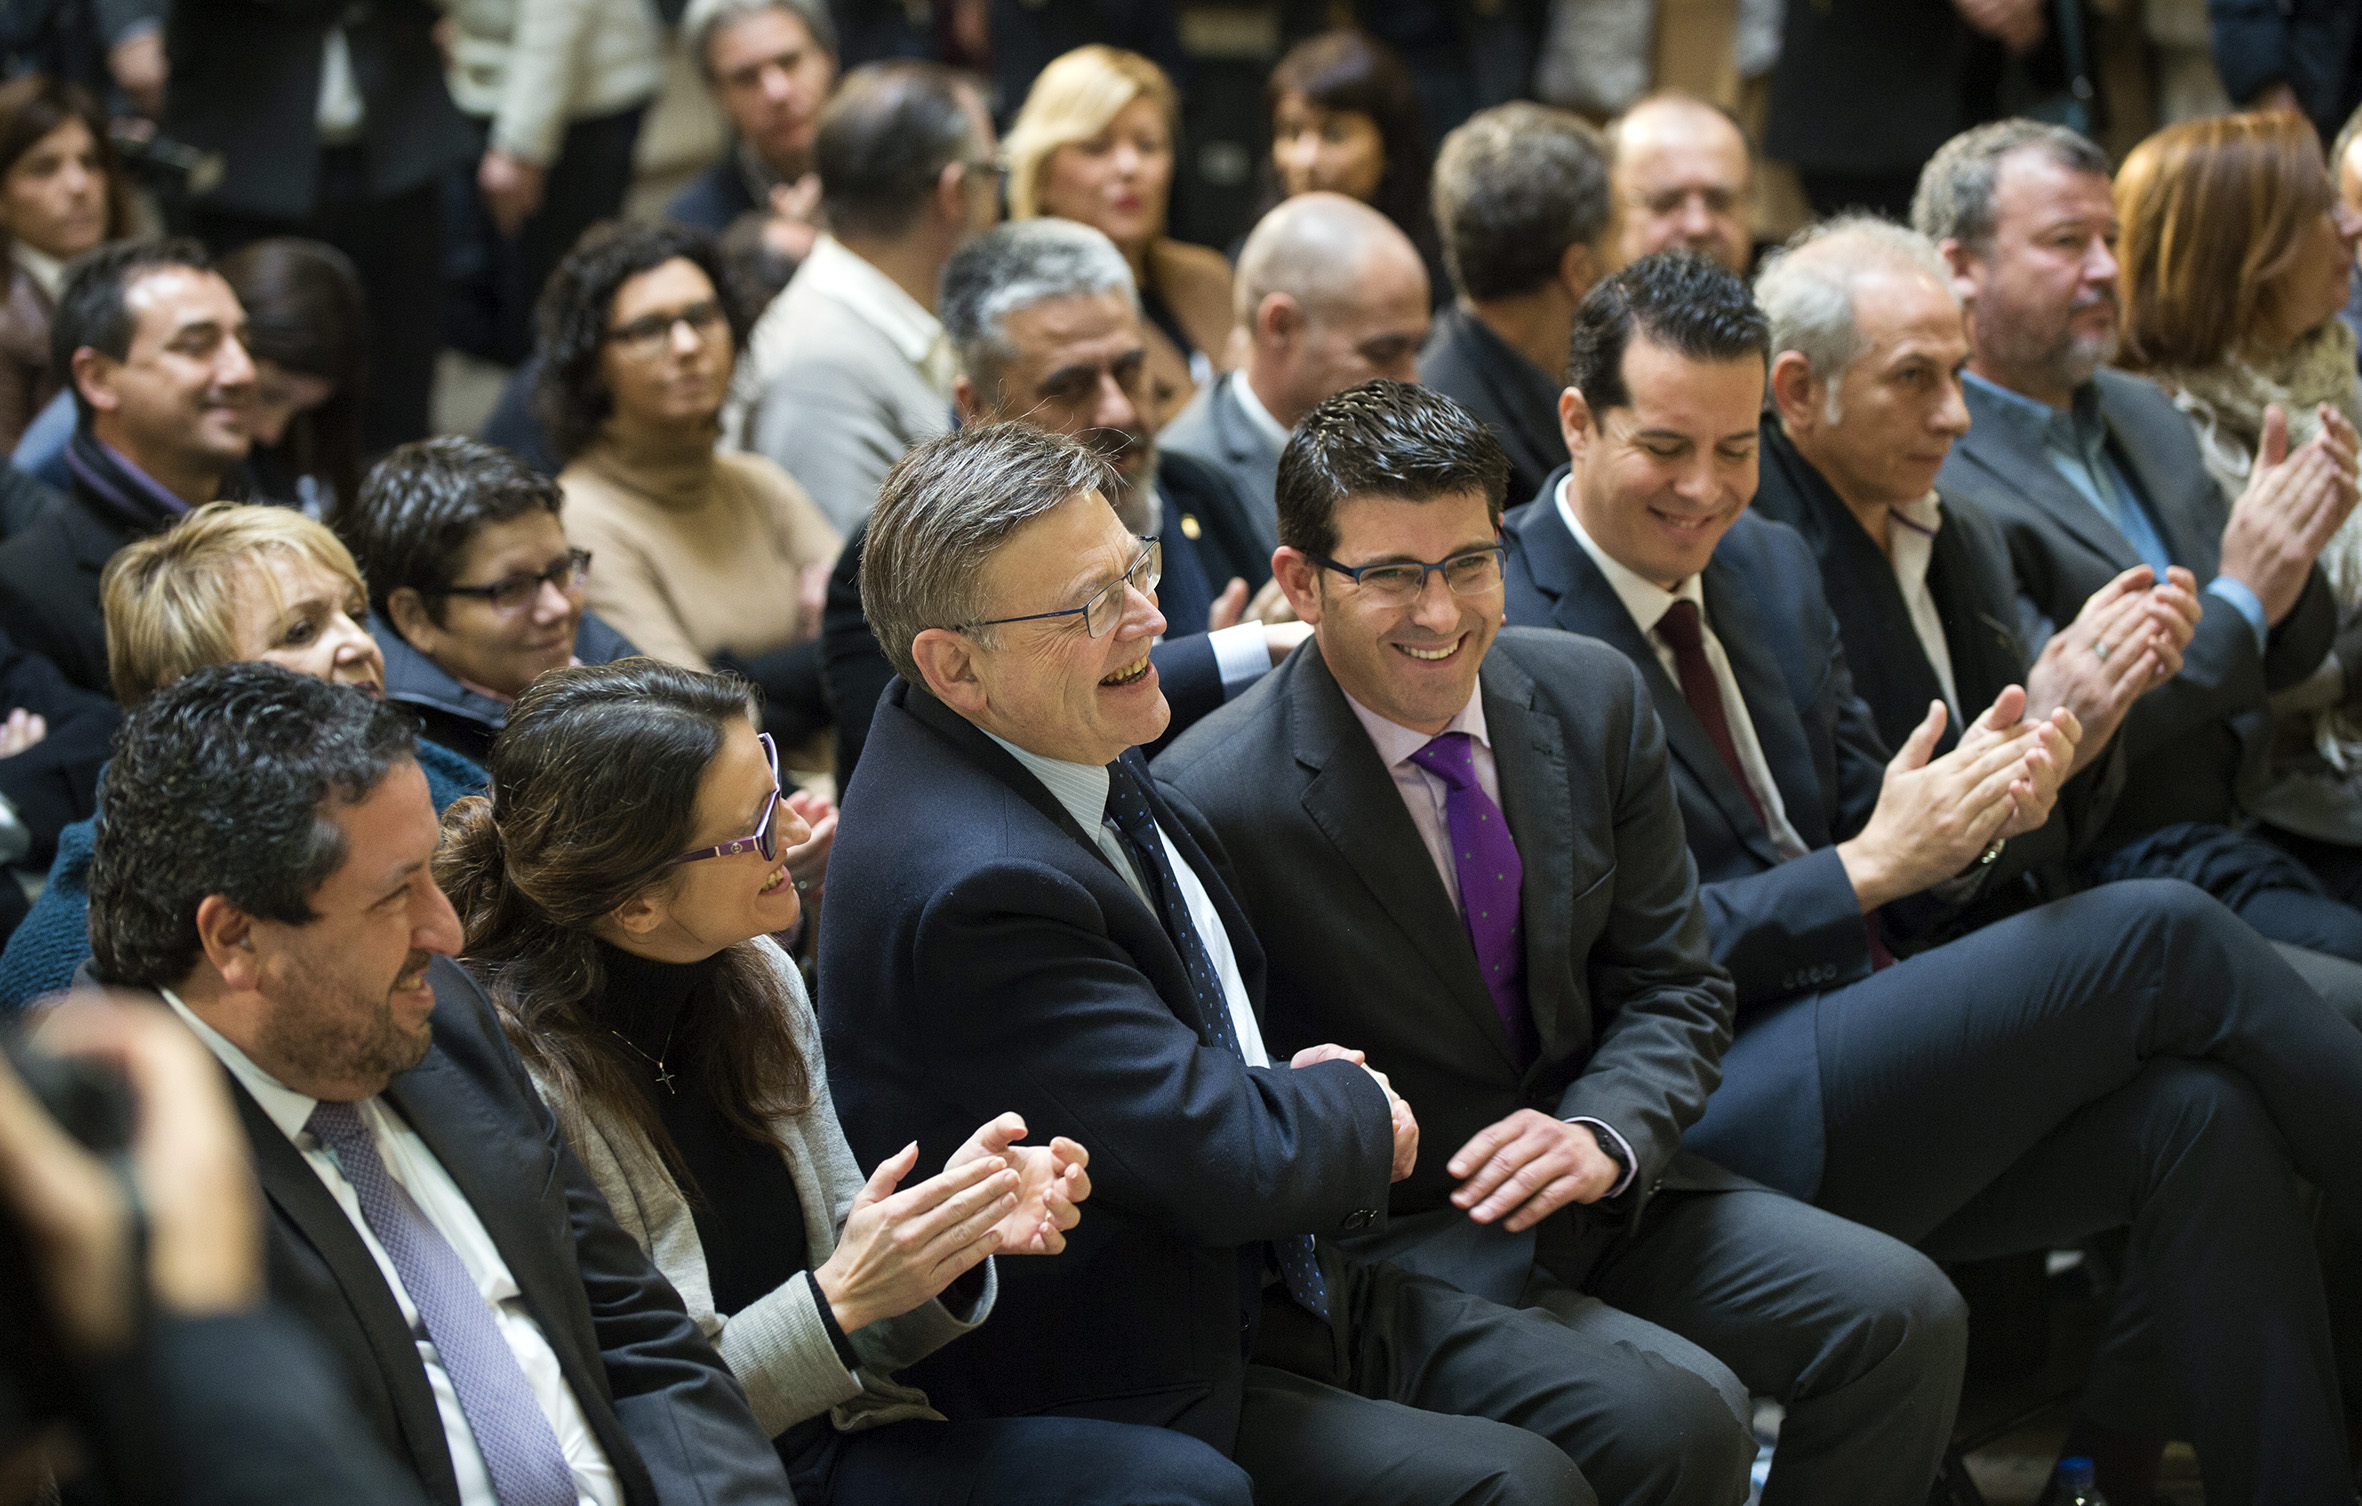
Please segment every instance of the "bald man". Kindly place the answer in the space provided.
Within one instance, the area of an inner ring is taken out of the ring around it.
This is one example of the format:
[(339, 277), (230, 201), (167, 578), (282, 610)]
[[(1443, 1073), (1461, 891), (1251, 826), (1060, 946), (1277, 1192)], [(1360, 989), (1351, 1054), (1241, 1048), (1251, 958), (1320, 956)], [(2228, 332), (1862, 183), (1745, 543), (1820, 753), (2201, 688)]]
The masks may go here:
[(1610, 268), (1617, 268), (1657, 251), (1685, 247), (1712, 257), (1743, 276), (1753, 258), (1749, 214), (1752, 180), (1748, 147), (1740, 130), (1725, 113), (1686, 95), (1664, 94), (1645, 97), (1609, 127), (1610, 175), (1615, 217), (1610, 239)]
[(1245, 365), (1201, 389), (1160, 437), (1159, 450), (1191, 456), (1228, 474), (1249, 502), (1264, 555), (1278, 546), (1274, 486), (1280, 454), (1300, 419), (1328, 396), (1375, 377), (1417, 382), (1419, 349), (1428, 339), (1431, 307), (1427, 271), (1413, 243), (1386, 217), (1356, 199), (1318, 191), (1286, 199), (1259, 222), (1243, 245), (1234, 281), (1235, 315), (1251, 339)]

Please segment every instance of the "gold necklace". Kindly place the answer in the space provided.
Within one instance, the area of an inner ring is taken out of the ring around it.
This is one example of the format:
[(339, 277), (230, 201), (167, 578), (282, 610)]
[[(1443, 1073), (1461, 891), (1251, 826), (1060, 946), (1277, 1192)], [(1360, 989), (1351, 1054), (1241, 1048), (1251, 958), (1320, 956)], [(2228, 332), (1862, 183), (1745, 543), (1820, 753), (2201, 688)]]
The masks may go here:
[(669, 1028), (659, 1054), (652, 1056), (620, 1032), (611, 1028), (610, 1033), (636, 1054), (655, 1068), (656, 1079), (669, 1095), (675, 1095), (674, 1076), (666, 1070), (665, 1058), (669, 1053), (669, 1045), (678, 1022), (676, 1017), (673, 1028)]

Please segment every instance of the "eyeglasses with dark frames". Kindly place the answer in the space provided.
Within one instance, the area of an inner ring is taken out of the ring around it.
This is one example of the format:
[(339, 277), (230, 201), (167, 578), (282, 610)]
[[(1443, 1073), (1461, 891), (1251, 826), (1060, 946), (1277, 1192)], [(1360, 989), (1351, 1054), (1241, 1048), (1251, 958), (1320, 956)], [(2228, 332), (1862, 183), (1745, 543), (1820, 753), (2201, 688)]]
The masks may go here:
[(696, 850), (672, 859), (667, 866), (674, 866), (707, 859), (729, 857), (749, 851), (759, 851), (766, 861), (774, 861), (778, 858), (776, 815), (783, 798), (776, 747), (771, 734), (765, 733), (757, 736), (765, 755), (773, 786), (769, 799), (753, 833), (712, 847)]
[(708, 338), (726, 322), (726, 315), (719, 301), (708, 299), (673, 310), (654, 312), (608, 330), (603, 339), (635, 359), (649, 359), (660, 353), (676, 326), (685, 324), (702, 340)]
[(1351, 567), (1322, 555), (1308, 555), (1318, 565), (1346, 576), (1358, 589), (1384, 605), (1407, 605), (1423, 594), (1429, 574), (1441, 574), (1453, 595), (1481, 595), (1502, 587), (1505, 546), (1498, 544), (1457, 554), (1439, 562), (1391, 561)]
[(517, 572), (485, 586), (452, 586), (443, 588), (442, 595), (484, 599), (496, 613), (513, 614), (526, 610), (537, 600), (543, 585), (553, 586), (563, 594), (571, 595), (583, 589), (592, 558), (591, 551), (577, 548), (569, 551), (566, 557), (540, 572)]
[(1143, 536), (1140, 541), (1145, 546), (1125, 572), (1098, 591), (1081, 606), (1040, 613), (967, 623), (962, 630), (1080, 615), (1089, 638), (1104, 637), (1122, 619), (1127, 587), (1146, 595), (1153, 592), (1161, 579), (1161, 542), (1158, 536)]

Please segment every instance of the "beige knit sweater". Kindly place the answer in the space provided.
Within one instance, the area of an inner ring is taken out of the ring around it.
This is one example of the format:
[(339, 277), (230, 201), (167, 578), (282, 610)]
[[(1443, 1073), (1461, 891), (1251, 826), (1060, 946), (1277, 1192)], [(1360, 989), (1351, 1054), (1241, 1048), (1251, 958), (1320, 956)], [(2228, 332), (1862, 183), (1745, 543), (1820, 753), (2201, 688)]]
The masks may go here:
[(588, 587), (588, 607), (649, 655), (700, 670), (722, 649), (750, 658), (814, 635), (819, 623), (802, 612), (799, 585), (805, 571), (832, 565), (844, 541), (796, 481), (763, 455), (715, 452), (711, 435), (661, 436), (626, 433), (613, 426), (561, 473), (568, 539), (594, 554)]

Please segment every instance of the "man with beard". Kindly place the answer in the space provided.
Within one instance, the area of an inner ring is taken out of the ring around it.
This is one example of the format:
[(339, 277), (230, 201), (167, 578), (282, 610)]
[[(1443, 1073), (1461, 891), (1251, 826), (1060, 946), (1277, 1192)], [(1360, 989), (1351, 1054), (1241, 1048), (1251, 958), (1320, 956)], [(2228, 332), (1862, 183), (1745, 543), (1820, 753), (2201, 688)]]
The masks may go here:
[(382, 1442), (444, 1506), (653, 1506), (660, 1501), (788, 1502), (785, 1474), (736, 1383), (572, 1155), (505, 1038), (489, 1000), (450, 960), (462, 928), (429, 872), (438, 832), (406, 712), (267, 662), (200, 669), (144, 701), (119, 738), (90, 876), (93, 967), (98, 982), (157, 992), (224, 1064), (270, 1206), (270, 1293), (316, 1330)]
[(2075, 619), (2087, 600), (2125, 570), (2145, 563), (2158, 581), (2180, 566), (2202, 586), (2203, 614), (2179, 675), (2135, 704), (2119, 732), (2127, 762), (2124, 789), (2083, 867), (2087, 882), (2142, 876), (2183, 878), (2214, 894), (2272, 940), (2362, 961), (2362, 912), (2332, 897), (2312, 872), (2245, 821), (2291, 817), (2249, 805), (2273, 730), (2267, 698), (2312, 676), (2331, 646), (2337, 612), (2314, 558), (2356, 505), (2356, 434), (2332, 414), (2316, 440), (2289, 451), (2284, 422), (2267, 420), (2263, 452), (2247, 490), (2229, 507), (2205, 471), (2191, 424), (2156, 386), (2104, 367), (2117, 346), (2116, 222), (2106, 156), (2081, 135), (2022, 119), (1980, 127), (1946, 142), (1921, 175), (1912, 218), (1944, 255), (1967, 315), (1971, 355), (1962, 383), (1969, 425), (1935, 476), (1945, 502), (1983, 509), (2004, 534), (2032, 649)]
[[(1126, 528), (1162, 543), (1162, 574), (1156, 598), (1169, 626), (1156, 660), (1174, 715), (1174, 733), (1251, 683), (1308, 633), (1302, 625), (1240, 622), (1250, 593), (1271, 578), (1252, 504), (1225, 471), (1198, 458), (1159, 451), (1144, 385), (1145, 346), (1136, 288), (1121, 254), (1100, 231), (1069, 221), (1042, 217), (997, 227), (961, 248), (944, 267), (938, 308), (964, 369), (954, 384), (955, 410), (962, 426), (1016, 420), (1082, 440), (1109, 460), (1117, 482), (1110, 501)], [(860, 613), (858, 576), (861, 535), (855, 534), (839, 559), (823, 633), (828, 683), (838, 709), (840, 782), (848, 777), (892, 669)]]

